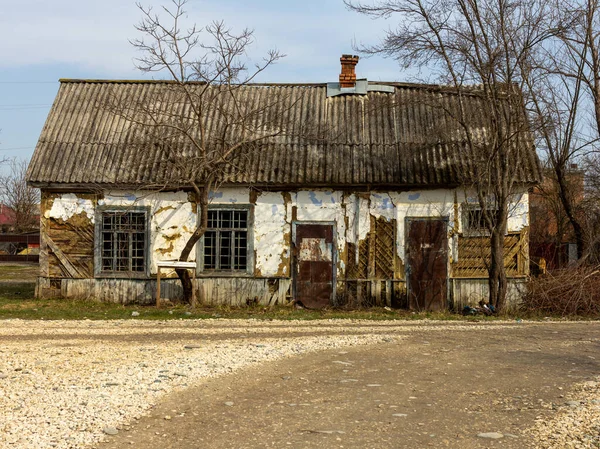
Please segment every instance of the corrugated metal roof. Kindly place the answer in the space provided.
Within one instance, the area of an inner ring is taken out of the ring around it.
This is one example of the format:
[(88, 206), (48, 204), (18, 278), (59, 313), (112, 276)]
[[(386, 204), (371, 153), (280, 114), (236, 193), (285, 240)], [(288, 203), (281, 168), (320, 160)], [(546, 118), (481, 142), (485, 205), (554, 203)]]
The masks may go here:
[[(221, 175), (221, 182), (235, 184), (336, 186), (351, 185), (435, 186), (460, 184), (473, 165), (458, 125), (450, 116), (458, 107), (458, 95), (439, 86), (392, 83), (376, 83), (394, 86), (394, 93), (372, 91), (364, 95), (344, 95), (327, 98), (327, 84), (257, 84), (237, 88), (235, 96), (237, 104), (258, 110), (254, 120), (264, 132), (275, 135), (243, 148)], [(152, 137), (142, 123), (149, 117), (141, 110), (149, 105), (162, 111), (163, 117), (178, 116), (190, 106), (179, 100), (173, 83), (156, 81), (61, 80), (61, 86), (43, 129), (28, 170), (28, 181), (35, 185), (63, 183), (112, 185), (138, 185), (159, 184), (172, 181), (176, 169), (166, 161), (165, 145), (154, 145)], [(225, 127), (222, 110), (233, 107), (233, 97), (222, 97), (222, 102), (209, 108), (203, 115), (208, 141), (224, 135), (233, 143), (239, 138), (240, 126)], [(465, 109), (470, 115), (470, 127), (481, 140), (485, 137), (486, 104), (481, 96), (474, 94), (463, 95)], [(540, 179), (539, 162), (530, 142), (520, 151), (514, 163), (521, 170), (520, 182), (536, 182)], [(197, 151), (185, 139), (170, 138), (164, 144), (178, 153), (193, 157)], [(128, 111), (116, 113), (108, 105), (127, 105)], [(197, 133), (197, 127), (190, 123), (190, 132)]]

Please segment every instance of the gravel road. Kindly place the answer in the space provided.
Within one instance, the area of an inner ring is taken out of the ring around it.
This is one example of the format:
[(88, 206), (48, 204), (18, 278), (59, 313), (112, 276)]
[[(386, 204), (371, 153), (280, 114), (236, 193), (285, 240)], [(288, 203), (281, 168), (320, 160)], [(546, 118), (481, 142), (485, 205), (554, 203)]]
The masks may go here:
[[(579, 336), (570, 350), (598, 348), (600, 324), (596, 323), (576, 324), (562, 323), (544, 324), (507, 322), (490, 324), (337, 320), (290, 322), (246, 320), (218, 320), (150, 322), (133, 320), (119, 321), (36, 321), (8, 320), (0, 323), (0, 448), (81, 448), (90, 447), (131, 426), (172, 393), (196, 386), (207, 379), (238, 372), (242, 368), (326, 350), (376, 344), (400, 345), (413, 333), (451, 333), (469, 338), (469, 332), (485, 332), (492, 336), (499, 333), (525, 333), (540, 326), (552, 326), (562, 332), (578, 325)], [(528, 441), (536, 441), (536, 447), (600, 447), (600, 388), (596, 378), (589, 377), (564, 393), (564, 399), (551, 419), (541, 418), (528, 430)]]

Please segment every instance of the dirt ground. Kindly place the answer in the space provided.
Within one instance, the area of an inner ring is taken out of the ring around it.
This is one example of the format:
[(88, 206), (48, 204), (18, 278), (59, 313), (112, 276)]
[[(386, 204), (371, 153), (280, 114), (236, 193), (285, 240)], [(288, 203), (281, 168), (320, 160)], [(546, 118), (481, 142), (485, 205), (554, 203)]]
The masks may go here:
[[(538, 447), (537, 442), (524, 432), (537, 418), (549, 419), (556, 413), (556, 408), (569, 400), (569, 392), (573, 384), (600, 376), (600, 322), (525, 324), (505, 327), (493, 326), (487, 329), (437, 331), (435, 324), (425, 329), (390, 336), (390, 341), (381, 344), (316, 353), (265, 364), (203, 382), (197, 386), (169, 396), (145, 417), (99, 444), (98, 448), (190, 449), (199, 447), (226, 448), (290, 447), (295, 448), (339, 447), (344, 448), (410, 448), (439, 447), (464, 448), (515, 448)], [(496, 440), (481, 438), (478, 433), (501, 432), (505, 437)]]

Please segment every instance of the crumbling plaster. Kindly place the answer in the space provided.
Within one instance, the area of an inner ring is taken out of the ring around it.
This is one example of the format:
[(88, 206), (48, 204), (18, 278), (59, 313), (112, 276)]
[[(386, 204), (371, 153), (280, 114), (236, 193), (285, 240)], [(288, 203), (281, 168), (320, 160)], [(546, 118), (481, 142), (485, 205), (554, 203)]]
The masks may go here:
[[(193, 232), (196, 224), (196, 215), (188, 198), (188, 194), (184, 192), (145, 192), (109, 191), (98, 202), (98, 206), (141, 207), (150, 207), (151, 240), (150, 245), (152, 254), (151, 263), (151, 273), (156, 273), (156, 261), (161, 260), (177, 259), (186, 242)], [(50, 209), (45, 212), (45, 217), (60, 220), (66, 222), (74, 215), (84, 212), (92, 224), (95, 222), (95, 207), (92, 200), (79, 198), (75, 193), (57, 194)], [(191, 260), (196, 260), (194, 251), (191, 256)]]
[[(462, 189), (397, 192), (346, 193), (329, 190), (302, 190), (295, 192), (252, 192), (247, 188), (224, 188), (210, 194), (210, 204), (249, 204), (254, 201), (254, 245), (256, 274), (265, 277), (290, 277), (292, 209), (296, 208), (297, 221), (332, 222), (336, 225), (336, 246), (338, 254), (346, 252), (346, 243), (357, 243), (367, 237), (370, 230), (371, 216), (388, 220), (396, 220), (397, 234), (396, 248), (398, 257), (404, 262), (405, 254), (404, 242), (406, 217), (448, 217), (448, 229), (449, 237), (461, 232), (462, 219), (455, 220), (455, 210), (461, 211), (461, 207), (455, 208), (455, 200), (459, 205), (473, 200)], [(97, 201), (99, 206), (148, 206), (151, 211), (151, 272), (156, 274), (156, 260), (176, 259), (194, 230), (197, 222), (197, 214), (186, 192), (142, 192), (110, 191)], [(75, 193), (57, 194), (50, 209), (45, 212), (45, 217), (66, 221), (76, 214), (84, 213), (93, 224), (95, 217), (95, 206), (92, 200), (79, 198)], [(508, 224), (508, 232), (516, 232), (528, 225), (529, 206), (527, 192), (523, 192), (515, 196)], [(338, 258), (339, 277), (343, 275), (345, 268), (343, 259)], [(455, 247), (453, 239), (449, 239), (450, 258), (454, 256)], [(193, 250), (190, 259), (195, 260), (196, 254)]]

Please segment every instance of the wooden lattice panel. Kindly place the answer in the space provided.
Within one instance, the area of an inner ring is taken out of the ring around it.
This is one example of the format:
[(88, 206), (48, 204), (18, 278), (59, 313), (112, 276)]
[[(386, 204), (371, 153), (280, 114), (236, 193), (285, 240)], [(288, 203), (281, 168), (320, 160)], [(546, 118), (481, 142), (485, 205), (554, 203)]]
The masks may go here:
[[(352, 243), (347, 243), (347, 260), (346, 279), (365, 279), (367, 276), (368, 245), (367, 240), (361, 241), (358, 246)], [(357, 260), (357, 250), (358, 252), (358, 263)]]
[[(347, 243), (347, 262), (346, 279), (394, 279), (394, 271), (396, 228), (396, 220), (386, 221), (382, 216), (378, 219), (371, 217), (371, 229), (366, 238), (360, 241), (358, 245)], [(358, 262), (356, 256), (358, 250)]]
[(395, 239), (395, 220), (387, 221), (381, 216), (378, 220), (373, 219), (375, 238), (375, 249), (374, 253), (375, 275), (377, 279), (394, 279)]
[[(452, 264), (453, 274), (454, 277), (487, 277), (491, 250), (489, 237), (459, 237), (458, 242), (458, 261)], [(525, 274), (524, 267), (523, 258), (527, 257), (526, 251), (526, 239), (520, 234), (512, 234), (506, 236), (504, 240), (504, 263), (507, 276), (516, 276)]]

